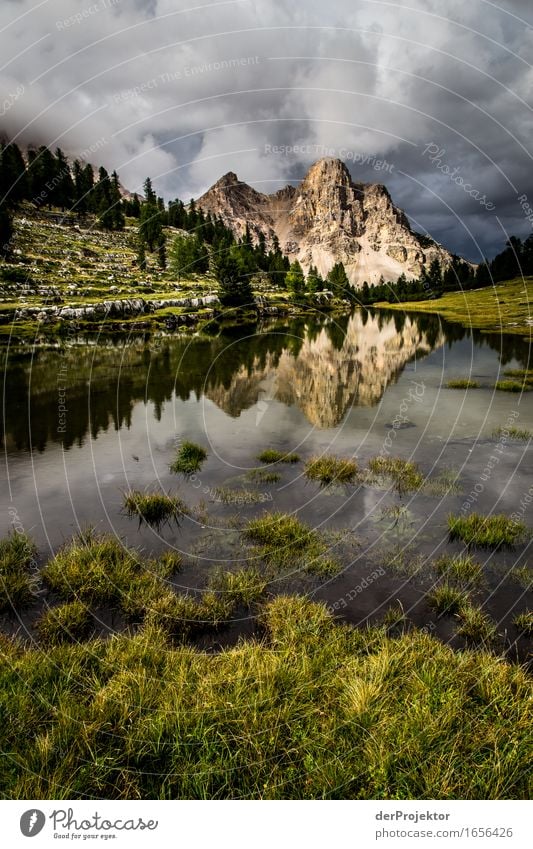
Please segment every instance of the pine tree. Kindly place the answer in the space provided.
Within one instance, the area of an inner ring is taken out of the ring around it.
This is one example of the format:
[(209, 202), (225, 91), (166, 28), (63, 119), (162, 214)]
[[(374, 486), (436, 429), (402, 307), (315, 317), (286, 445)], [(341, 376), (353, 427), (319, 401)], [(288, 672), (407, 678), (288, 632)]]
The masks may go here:
[(158, 248), (158, 263), (160, 268), (164, 270), (167, 266), (166, 241), (164, 233), (162, 233), (159, 243)]
[(242, 275), (238, 261), (231, 251), (229, 253), (221, 253), (213, 257), (213, 271), (219, 285), (219, 298), (223, 306), (232, 307), (251, 305), (254, 301), (253, 293), (250, 282), (249, 277)]
[(54, 179), (54, 187), (52, 191), (52, 197), (54, 205), (59, 207), (63, 210), (72, 206), (75, 199), (75, 188), (68, 161), (60, 148), (57, 148), (55, 156), (56, 160), (56, 175)]
[(5, 258), (9, 256), (11, 252), (11, 242), (13, 235), (13, 224), (11, 215), (6, 202), (0, 202), (0, 256)]
[(192, 236), (179, 235), (175, 237), (172, 244), (170, 254), (170, 265), (172, 270), (178, 275), (178, 280), (182, 275), (188, 276), (192, 273), (204, 273), (208, 270), (209, 264), (209, 257), (207, 249), (198, 237)]
[(329, 273), (327, 278), (328, 284), (335, 297), (342, 299), (343, 298), (350, 298), (352, 295), (350, 288), (349, 281), (344, 266), (342, 262), (337, 262), (332, 268)]
[(297, 297), (302, 296), (305, 292), (305, 277), (303, 271), (299, 262), (296, 259), (291, 265), (286, 277), (286, 285), (288, 290)]
[(10, 206), (24, 199), (28, 196), (28, 186), (25, 162), (20, 150), (16, 144), (2, 145), (0, 147), (0, 201), (4, 198)]
[(111, 179), (110, 195), (113, 227), (114, 230), (123, 230), (125, 226), (125, 219), (122, 204), (122, 197), (120, 189), (120, 184), (117, 172), (114, 170)]
[(147, 267), (146, 259), (145, 244), (143, 239), (139, 238), (138, 242), (137, 257), (137, 264), (140, 270), (145, 271)]
[(161, 213), (157, 203), (157, 198), (152, 186), (150, 178), (146, 178), (144, 185), (145, 197), (145, 202), (142, 206), (141, 210), (139, 228), (139, 233), (151, 253), (159, 245), (163, 232), (161, 218)]

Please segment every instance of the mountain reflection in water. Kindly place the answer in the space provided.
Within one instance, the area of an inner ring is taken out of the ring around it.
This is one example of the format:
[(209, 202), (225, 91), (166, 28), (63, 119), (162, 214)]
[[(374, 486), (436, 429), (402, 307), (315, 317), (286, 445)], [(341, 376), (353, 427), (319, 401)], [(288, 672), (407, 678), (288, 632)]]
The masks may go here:
[[(299, 409), (313, 427), (324, 428), (337, 427), (350, 407), (377, 405), (388, 385), (395, 382), (408, 362), (471, 335), (474, 343), (498, 349), (502, 365), (514, 358), (527, 364), (527, 344), (519, 338), (494, 336), (468, 331), (460, 326), (441, 323), (438, 317), (391, 312), (359, 310), (341, 318), (314, 316), (258, 327), (224, 331), (217, 335), (146, 337), (97, 344), (81, 340), (62, 348), (4, 353), (5, 394), (3, 436), (8, 452), (31, 448), (43, 451), (49, 441), (61, 443), (66, 449), (111, 428), (130, 428), (134, 406), (151, 401), (156, 419), (161, 417), (163, 406), (174, 398), (184, 400), (208, 398), (230, 417), (238, 417), (242, 411), (271, 399)], [(65, 396), (68, 413), (64, 418), (64, 428), (58, 430), (58, 406), (60, 393)]]

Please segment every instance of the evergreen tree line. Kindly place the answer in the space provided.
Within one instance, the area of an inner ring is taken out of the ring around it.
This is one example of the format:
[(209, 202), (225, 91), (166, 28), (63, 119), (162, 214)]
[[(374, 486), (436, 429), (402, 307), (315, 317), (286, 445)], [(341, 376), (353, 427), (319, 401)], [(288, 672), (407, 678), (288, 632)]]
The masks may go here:
[[(125, 225), (125, 214), (132, 214), (130, 207), (141, 207), (137, 197), (125, 204), (122, 200), (118, 175), (115, 170), (110, 176), (104, 167), (100, 167), (96, 176), (92, 165), (75, 160), (72, 165), (59, 147), (53, 154), (46, 146), (28, 150), (26, 160), (17, 144), (0, 143), (0, 218), (4, 223), (3, 238), (7, 232), (12, 210), (23, 201), (29, 201), (39, 208), (56, 208), (77, 213), (81, 216), (90, 213), (97, 216), (101, 227), (108, 230), (122, 230)], [(4, 247), (11, 237), (1, 239)]]

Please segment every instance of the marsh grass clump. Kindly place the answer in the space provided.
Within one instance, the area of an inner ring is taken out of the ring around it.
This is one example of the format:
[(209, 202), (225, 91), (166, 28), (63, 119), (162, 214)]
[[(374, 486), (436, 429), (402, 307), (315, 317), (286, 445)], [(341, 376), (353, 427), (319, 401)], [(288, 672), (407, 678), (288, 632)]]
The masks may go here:
[(414, 462), (403, 459), (383, 456), (378, 456), (371, 459), (368, 465), (371, 473), (379, 477), (384, 477), (392, 480), (393, 486), (400, 496), (412, 492), (419, 490), (424, 484), (424, 477), (418, 467)]
[(524, 565), (513, 567), (509, 572), (509, 577), (520, 585), (523, 589), (530, 589), (533, 585), (533, 569), (524, 564)]
[(341, 568), (335, 559), (327, 557), (327, 546), (316, 531), (292, 515), (279, 512), (271, 512), (249, 521), (244, 530), (244, 537), (258, 546), (260, 555), (266, 560), (280, 568), (290, 567), (303, 569), (311, 573), (326, 575), (332, 574)]
[(533, 611), (526, 610), (519, 614), (514, 617), (513, 622), (516, 628), (524, 634), (528, 636), (533, 635)]
[(208, 586), (211, 591), (229, 601), (233, 608), (241, 605), (248, 607), (257, 602), (264, 596), (269, 582), (254, 568), (246, 568), (235, 572), (225, 571), (218, 568), (210, 577)]
[(195, 443), (188, 441), (183, 441), (180, 446), (175, 459), (170, 466), (171, 472), (178, 474), (191, 475), (200, 470), (201, 466), (207, 457), (207, 451), (201, 446)]
[(515, 393), (519, 393), (533, 389), (533, 386), (512, 380), (501, 380), (497, 381), (494, 388), (497, 390)]
[(447, 495), (461, 494), (462, 489), (459, 481), (460, 475), (458, 471), (450, 468), (446, 468), (439, 471), (437, 475), (425, 481), (423, 487), (423, 491), (429, 495), (437, 497), (443, 497)]
[(172, 636), (184, 638), (189, 636), (197, 625), (200, 617), (199, 605), (191, 596), (178, 594), (168, 589), (151, 600), (145, 612), (144, 623), (147, 628), (157, 628)]
[(14, 532), (5, 538), (0, 540), (0, 613), (13, 608), (19, 609), (29, 604), (33, 597), (35, 586), (35, 579), (30, 571), (35, 557), (36, 549), (30, 538), (25, 534)]
[(382, 624), (390, 635), (406, 628), (408, 620), (402, 605), (399, 601), (388, 607), (382, 619)]
[(461, 606), (458, 612), (458, 616), (460, 623), (457, 634), (463, 637), (468, 641), (477, 644), (489, 644), (493, 642), (497, 635), (496, 625), (492, 619), (482, 609), (471, 604), (466, 604)]
[(460, 540), (466, 544), (481, 548), (511, 548), (526, 539), (527, 529), (524, 523), (515, 521), (502, 514), (487, 516), (473, 513), (466, 517), (450, 515), (448, 519), (449, 536), (451, 541)]
[(516, 380), (519, 380), (526, 384), (533, 385), (533, 369), (511, 369), (503, 371), (505, 376)]
[(91, 531), (79, 536), (61, 549), (42, 571), (43, 580), (66, 601), (79, 600), (91, 604), (114, 604), (119, 603), (124, 592), (129, 589), (142, 572), (139, 558), (122, 546), (114, 537), (100, 536)]
[(478, 381), (470, 379), (453, 379), (446, 382), (446, 387), (452, 389), (470, 389), (479, 388), (479, 384)]
[(447, 583), (443, 583), (430, 591), (427, 596), (428, 603), (436, 612), (439, 616), (446, 615), (450, 615), (457, 612), (462, 609), (464, 605), (468, 603), (468, 595), (463, 591), (451, 584)]
[(528, 441), (533, 438), (533, 432), (527, 429), (522, 429), (514, 427), (500, 427), (494, 429), (492, 434), (494, 438), (499, 438), (503, 436), (518, 441)]
[(323, 455), (312, 458), (306, 463), (304, 473), (307, 478), (311, 480), (317, 481), (323, 486), (328, 486), (331, 484), (346, 484), (353, 483), (356, 479), (358, 468), (356, 463), (352, 460), (331, 455)]
[(482, 566), (470, 555), (466, 554), (457, 556), (444, 555), (435, 561), (435, 569), (438, 575), (442, 576), (447, 582), (455, 584), (469, 586), (480, 582), (483, 577), (483, 571)]
[(37, 622), (36, 627), (38, 633), (43, 642), (52, 644), (66, 642), (76, 643), (87, 638), (91, 630), (92, 616), (86, 605), (80, 601), (73, 601), (48, 609)]
[(294, 464), (300, 462), (300, 456), (296, 453), (286, 453), (272, 448), (270, 449), (266, 449), (256, 458), (262, 463), (268, 464), (283, 463)]
[(171, 519), (178, 523), (183, 516), (188, 515), (188, 510), (185, 504), (180, 498), (157, 492), (149, 493), (132, 490), (124, 494), (124, 509), (130, 518), (136, 516), (139, 520), (139, 524), (145, 523), (158, 529), (165, 523), (170, 523)]

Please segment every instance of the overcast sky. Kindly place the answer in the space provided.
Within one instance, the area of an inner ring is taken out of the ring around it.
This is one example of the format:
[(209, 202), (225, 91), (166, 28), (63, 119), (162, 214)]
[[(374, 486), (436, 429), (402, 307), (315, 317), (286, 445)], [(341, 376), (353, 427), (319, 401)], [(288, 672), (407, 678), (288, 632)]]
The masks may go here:
[(230, 0), (207, 3), (195, 0), (2, 0), (0, 7), (0, 82), (4, 100), (0, 110), (2, 132), (22, 144), (48, 144), (118, 171), (125, 187), (138, 191), (146, 175), (151, 175), (158, 193), (169, 198), (197, 196), (228, 170), (265, 192), (301, 179), (310, 163), (324, 154), (344, 158), (355, 180), (386, 183), (395, 202), (406, 210), (413, 226), (475, 261), (502, 248), (507, 234), (527, 235), (531, 230), (519, 199), (525, 193), (533, 206), (533, 71), (533, 3), (529, 0), (331, 0)]

